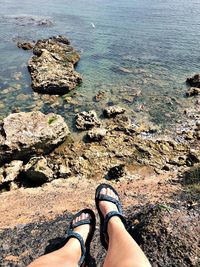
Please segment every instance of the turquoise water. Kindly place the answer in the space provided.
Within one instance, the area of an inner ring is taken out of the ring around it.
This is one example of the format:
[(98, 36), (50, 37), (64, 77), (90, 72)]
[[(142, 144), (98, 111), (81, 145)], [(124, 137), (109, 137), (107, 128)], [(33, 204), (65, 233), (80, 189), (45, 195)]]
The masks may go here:
[[(28, 111), (34, 108), (46, 112), (54, 112), (62, 114), (71, 126), (75, 111), (94, 109), (100, 114), (102, 107), (109, 103), (119, 104), (127, 108), (130, 113), (138, 116), (147, 118), (157, 123), (168, 127), (180, 116), (182, 109), (188, 105), (184, 97), (186, 77), (200, 71), (200, 2), (196, 0), (129, 0), (125, 1), (119, 0), (75, 0), (71, 1), (63, 0), (22, 0), (0, 0), (0, 115), (4, 116), (17, 109)], [(16, 47), (17, 40), (22, 39), (35, 40), (52, 36), (53, 35), (62, 34), (66, 36), (72, 41), (72, 45), (81, 53), (81, 59), (76, 70), (83, 75), (83, 84), (76, 89), (77, 95), (73, 96), (74, 104), (66, 104), (62, 97), (58, 99), (60, 105), (53, 105), (42, 100), (38, 103), (38, 99), (32, 95), (31, 82), (26, 66), (31, 53), (21, 50)], [(101, 102), (97, 103), (92, 100), (100, 89), (106, 92), (106, 98)], [(39, 25), (44, 19), (51, 21), (53, 25)], [(134, 99), (133, 95), (140, 90), (140, 96)], [(26, 99), (18, 96), (25, 93)], [(123, 72), (121, 68), (125, 68), (127, 72)]]

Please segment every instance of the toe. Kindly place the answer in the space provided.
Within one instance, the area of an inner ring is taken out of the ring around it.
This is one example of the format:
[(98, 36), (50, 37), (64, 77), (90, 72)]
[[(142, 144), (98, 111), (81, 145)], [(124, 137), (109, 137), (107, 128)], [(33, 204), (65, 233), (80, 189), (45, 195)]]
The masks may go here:
[(100, 194), (106, 195), (105, 194), (107, 193), (107, 189), (106, 188), (102, 188), (100, 192)]

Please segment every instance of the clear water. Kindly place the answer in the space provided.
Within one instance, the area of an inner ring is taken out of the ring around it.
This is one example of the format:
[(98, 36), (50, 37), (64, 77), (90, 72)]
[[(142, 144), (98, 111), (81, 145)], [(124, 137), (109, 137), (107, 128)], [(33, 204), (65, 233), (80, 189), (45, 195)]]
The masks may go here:
[[(4, 0), (0, 0), (0, 113), (2, 118), (17, 108), (27, 111), (31, 110), (35, 107), (44, 112), (55, 112), (63, 115), (71, 126), (75, 111), (94, 109), (100, 114), (102, 107), (111, 102), (126, 107), (131, 114), (136, 111), (137, 116), (145, 117), (163, 126), (169, 127), (180, 115), (183, 108), (188, 105), (184, 97), (186, 77), (200, 71), (200, 1), (195, 0), (80, 0)], [(41, 100), (43, 104), (37, 106), (37, 100), (33, 97), (30, 78), (27, 68), (27, 62), (31, 55), (30, 51), (24, 51), (16, 47), (16, 40), (21, 39), (35, 40), (61, 34), (66, 36), (72, 41), (72, 45), (81, 53), (81, 59), (76, 70), (83, 75), (83, 84), (76, 89), (77, 95), (73, 98), (76, 104), (67, 104), (60, 96), (59, 105), (53, 105)], [(94, 103), (93, 98), (100, 89), (106, 92), (106, 98), (102, 102)], [(41, 19), (47, 19), (53, 22), (52, 26), (37, 25)], [(133, 101), (129, 101), (135, 91), (141, 91), (141, 95)], [(20, 99), (21, 94), (27, 95), (27, 99)], [(127, 73), (120, 71), (120, 67), (127, 69)], [(13, 88), (8, 92), (4, 90), (8, 88)], [(17, 78), (16, 73), (21, 73)]]

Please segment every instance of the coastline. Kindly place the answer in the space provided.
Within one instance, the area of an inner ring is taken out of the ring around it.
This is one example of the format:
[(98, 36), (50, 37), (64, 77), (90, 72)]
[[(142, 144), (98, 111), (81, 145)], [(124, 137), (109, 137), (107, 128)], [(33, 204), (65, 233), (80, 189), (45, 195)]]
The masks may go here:
[[(47, 229), (52, 220), (61, 220), (61, 228), (63, 233), (64, 220), (69, 217), (68, 212), (73, 212), (82, 205), (93, 207), (91, 191), (102, 181), (108, 180), (118, 188), (123, 196), (126, 213), (129, 218), (130, 230), (136, 226), (136, 232), (132, 232), (133, 236), (141, 231), (141, 235), (149, 235), (148, 229), (142, 225), (144, 221), (148, 226), (148, 218), (154, 222), (154, 211), (158, 216), (160, 221), (159, 229), (166, 227), (165, 220), (167, 216), (171, 223), (178, 223), (180, 228), (185, 227), (185, 220), (192, 219), (189, 226), (198, 224), (199, 200), (199, 183), (198, 178), (200, 165), (199, 122), (200, 115), (199, 104), (199, 94), (196, 96), (190, 95), (193, 99), (193, 107), (183, 112), (183, 117), (176, 123), (174, 132), (161, 132), (158, 126), (143, 118), (142, 122), (135, 116), (134, 122), (126, 110), (112, 104), (106, 105), (98, 117), (95, 111), (85, 112), (78, 112), (76, 116), (76, 126), (79, 130), (83, 130), (83, 139), (74, 141), (69, 134), (66, 123), (62, 117), (53, 113), (45, 115), (38, 111), (28, 112), (16, 112), (4, 118), (1, 124), (1, 193), (0, 198), (2, 215), (1, 230), (2, 240), (6, 239), (9, 245), (10, 240), (7, 233), (17, 242), (23, 230), (32, 231), (37, 227), (43, 231)], [(147, 253), (156, 267), (164, 261), (169, 266), (177, 256), (177, 262), (183, 266), (197, 266), (198, 262), (196, 232), (192, 232), (189, 240), (185, 231), (184, 238), (178, 236), (177, 245), (170, 257), (164, 255), (162, 250), (159, 255), (153, 255), (151, 250), (144, 246)], [(5, 266), (11, 264), (17, 264), (24, 265), (37, 255), (29, 250), (28, 242), (39, 241), (37, 236), (27, 234), (24, 238), (27, 250), (22, 252), (20, 246), (16, 255), (8, 245), (4, 245), (2, 262)], [(43, 253), (47, 246), (47, 242), (54, 236), (50, 235), (45, 236), (45, 241), (38, 253)], [(170, 238), (173, 234), (169, 231), (163, 249), (171, 248)], [(187, 246), (189, 260), (180, 257)], [(105, 97), (102, 93), (95, 96), (99, 102)], [(50, 97), (42, 96), (52, 101), (56, 100), (57, 96)], [(76, 203), (76, 198), (82, 194), (85, 200), (79, 199)], [(99, 247), (94, 247), (94, 254), (99, 253)], [(157, 241), (161, 237), (161, 230), (157, 236)], [(156, 224), (149, 233), (155, 232)], [(177, 214), (184, 219), (179, 221)], [(92, 190), (87, 194), (88, 188)], [(73, 100), (68, 97), (69, 102)], [(194, 245), (189, 248), (190, 243)], [(135, 220), (138, 220), (135, 226)], [(97, 129), (101, 129), (100, 133)]]

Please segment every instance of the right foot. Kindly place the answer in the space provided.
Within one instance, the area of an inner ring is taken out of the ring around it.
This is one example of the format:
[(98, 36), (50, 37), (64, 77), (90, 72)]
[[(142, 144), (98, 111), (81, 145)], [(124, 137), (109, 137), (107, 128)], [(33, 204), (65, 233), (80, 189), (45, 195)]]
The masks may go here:
[[(105, 200), (101, 200), (99, 203), (99, 207), (104, 217), (105, 219), (105, 217), (109, 212), (114, 211), (118, 211), (118, 210), (117, 206), (113, 203)], [(107, 195), (111, 197), (117, 199), (115, 200), (119, 200), (118, 196), (116, 195), (112, 189), (108, 188), (102, 188), (100, 192), (100, 195)]]

